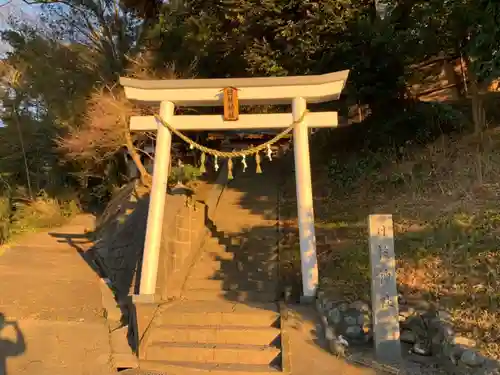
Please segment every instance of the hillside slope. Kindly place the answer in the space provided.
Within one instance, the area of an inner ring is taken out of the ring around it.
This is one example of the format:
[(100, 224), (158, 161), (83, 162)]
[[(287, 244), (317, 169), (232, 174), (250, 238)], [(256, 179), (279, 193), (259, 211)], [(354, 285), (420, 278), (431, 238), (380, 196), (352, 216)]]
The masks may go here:
[[(370, 277), (367, 228), (367, 215), (375, 213), (389, 213), (394, 215), (395, 226), (398, 288), (407, 300), (422, 300), (448, 310), (458, 332), (477, 341), (481, 351), (490, 357), (500, 359), (500, 252), (498, 248), (500, 237), (499, 175), (500, 169), (500, 129), (489, 129), (480, 138), (467, 135), (443, 135), (424, 147), (408, 147), (398, 150), (398, 155), (381, 152), (370, 152), (363, 154), (334, 154), (325, 162), (325, 148), (321, 157), (313, 158), (313, 178), (321, 288), (329, 295), (353, 300), (370, 298)], [(289, 172), (284, 191), (286, 206), (284, 211), (293, 227), (296, 214), (295, 184), (293, 173)], [(297, 278), (300, 271), (297, 240), (292, 240), (285, 261)]]

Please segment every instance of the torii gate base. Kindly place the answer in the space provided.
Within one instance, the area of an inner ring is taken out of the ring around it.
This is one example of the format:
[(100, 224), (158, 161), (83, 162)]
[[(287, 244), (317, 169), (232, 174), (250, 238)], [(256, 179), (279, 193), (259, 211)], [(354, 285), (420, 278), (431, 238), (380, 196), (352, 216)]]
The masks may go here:
[[(316, 253), (316, 246), (308, 132), (310, 127), (334, 127), (338, 125), (338, 117), (336, 112), (316, 112), (303, 115), (307, 108), (307, 101), (315, 103), (338, 99), (347, 79), (348, 71), (344, 71), (316, 76), (228, 79), (172, 80), (164, 81), (143, 81), (126, 78), (120, 80), (128, 99), (160, 103), (160, 117), (171, 126), (178, 130), (237, 130), (285, 128), (296, 122), (293, 132), (293, 138), (300, 245), (303, 292), (301, 302), (311, 302), (315, 299), (318, 283), (318, 269)], [(154, 169), (140, 282), (140, 295), (151, 296), (155, 294), (166, 190), (170, 167), (171, 132), (165, 126), (159, 126), (153, 116), (131, 117), (130, 130), (157, 130), (157, 134)], [(239, 103), (243, 105), (276, 104), (292, 104), (292, 113), (240, 115), (238, 121), (225, 121), (222, 115), (174, 116), (175, 105), (182, 106), (221, 106), (223, 103), (221, 91), (229, 86), (238, 88)]]

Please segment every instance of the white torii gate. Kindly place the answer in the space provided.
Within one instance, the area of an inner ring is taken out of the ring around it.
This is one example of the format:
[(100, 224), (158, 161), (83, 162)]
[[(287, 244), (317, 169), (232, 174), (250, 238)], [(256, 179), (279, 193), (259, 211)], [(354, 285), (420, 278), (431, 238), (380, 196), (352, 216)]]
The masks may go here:
[[(315, 296), (318, 283), (318, 275), (309, 146), (308, 128), (334, 127), (338, 125), (338, 112), (310, 112), (303, 116), (308, 103), (319, 103), (338, 99), (345, 85), (349, 70), (320, 75), (258, 78), (191, 79), (171, 80), (140, 80), (121, 77), (120, 82), (128, 99), (156, 104), (160, 103), (160, 117), (178, 131), (211, 130), (235, 130), (287, 128), (294, 122), (298, 122), (293, 131), (293, 138), (300, 244), (303, 297), (309, 299)], [(157, 130), (157, 136), (152, 187), (151, 191), (140, 283), (140, 295), (155, 295), (164, 208), (169, 172), (172, 134), (165, 126), (159, 125), (153, 116), (133, 116), (130, 121), (130, 131), (146, 131)], [(240, 115), (237, 121), (225, 121), (223, 115), (174, 115), (175, 106), (222, 106), (224, 96), (222, 91), (226, 88), (238, 88), (237, 94), (240, 105), (292, 104), (292, 113), (266, 114), (248, 114)]]

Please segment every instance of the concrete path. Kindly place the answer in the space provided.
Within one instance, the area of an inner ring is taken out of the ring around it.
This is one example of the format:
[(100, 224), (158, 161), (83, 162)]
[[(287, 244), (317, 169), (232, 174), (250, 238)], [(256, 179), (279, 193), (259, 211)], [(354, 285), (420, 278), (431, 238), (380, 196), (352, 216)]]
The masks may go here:
[(3, 248), (0, 254), (0, 375), (16, 375), (20, 374), (47, 375), (69, 374), (74, 375), (106, 375), (112, 373), (109, 365), (110, 351), (108, 328), (104, 319), (98, 277), (79, 254), (91, 245), (84, 238), (85, 229), (93, 229), (93, 217), (84, 215), (76, 218), (69, 225), (46, 232), (27, 235), (9, 247)]
[(362, 367), (349, 363), (342, 359), (335, 356), (330, 353), (317, 315), (313, 308), (309, 306), (289, 306), (289, 323), (288, 321), (290, 339), (292, 368), (292, 375), (307, 375), (311, 374), (318, 375), (377, 375), (387, 374), (376, 371), (370, 368)]

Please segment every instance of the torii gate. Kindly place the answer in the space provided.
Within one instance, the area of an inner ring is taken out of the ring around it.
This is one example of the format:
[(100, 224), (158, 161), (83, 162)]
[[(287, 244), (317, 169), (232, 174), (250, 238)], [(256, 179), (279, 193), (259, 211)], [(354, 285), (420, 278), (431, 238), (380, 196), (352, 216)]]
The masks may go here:
[[(338, 112), (311, 112), (304, 115), (308, 103), (319, 103), (338, 99), (345, 85), (349, 71), (347, 70), (322, 75), (254, 78), (194, 79), (166, 80), (140, 80), (128, 78), (119, 78), (128, 99), (160, 104), (160, 117), (173, 128), (180, 131), (235, 130), (286, 128), (296, 121), (293, 133), (293, 139), (297, 197), (303, 294), (303, 298), (307, 300), (315, 297), (318, 284), (318, 275), (309, 146), (308, 129), (334, 127), (338, 125)], [(172, 134), (168, 128), (159, 124), (153, 116), (133, 116), (130, 121), (130, 131), (157, 131), (153, 179), (150, 199), (140, 284), (140, 295), (154, 295), (156, 285), (164, 209), (169, 172)], [(175, 106), (225, 106), (223, 90), (236, 87), (239, 104), (248, 105), (292, 104), (292, 113), (258, 114), (243, 114), (228, 121), (221, 115), (174, 115)]]

